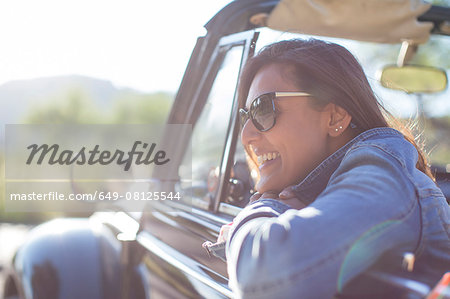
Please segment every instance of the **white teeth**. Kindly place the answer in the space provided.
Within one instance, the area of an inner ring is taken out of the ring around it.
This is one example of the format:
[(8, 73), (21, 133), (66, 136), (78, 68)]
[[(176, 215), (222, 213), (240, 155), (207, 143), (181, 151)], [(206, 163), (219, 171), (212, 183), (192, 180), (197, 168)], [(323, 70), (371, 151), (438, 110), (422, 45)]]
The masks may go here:
[(276, 158), (281, 155), (277, 152), (274, 152), (270, 153), (258, 156), (257, 157), (258, 164), (261, 165), (267, 161), (270, 160), (276, 159)]

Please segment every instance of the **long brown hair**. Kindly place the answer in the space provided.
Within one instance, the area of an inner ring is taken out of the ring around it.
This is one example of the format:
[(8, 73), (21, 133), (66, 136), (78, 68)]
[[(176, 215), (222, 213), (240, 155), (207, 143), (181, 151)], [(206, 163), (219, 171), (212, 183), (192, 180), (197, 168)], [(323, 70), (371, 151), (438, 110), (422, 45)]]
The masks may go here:
[(257, 72), (265, 65), (274, 64), (286, 65), (287, 80), (290, 80), (304, 91), (312, 94), (315, 100), (311, 104), (321, 107), (331, 102), (345, 109), (352, 117), (352, 124), (356, 126), (355, 132), (360, 133), (373, 128), (382, 127), (391, 127), (400, 131), (409, 142), (414, 145), (418, 152), (419, 156), (416, 167), (433, 179), (434, 178), (427, 163), (427, 159), (422, 149), (416, 142), (411, 130), (390, 114), (378, 101), (367, 79), (361, 66), (354, 56), (345, 48), (337, 44), (314, 39), (305, 40), (301, 39), (294, 39), (279, 42), (266, 46), (255, 56), (250, 59), (245, 66), (242, 73), (239, 86), (239, 98), (241, 104), (245, 103), (251, 83)]

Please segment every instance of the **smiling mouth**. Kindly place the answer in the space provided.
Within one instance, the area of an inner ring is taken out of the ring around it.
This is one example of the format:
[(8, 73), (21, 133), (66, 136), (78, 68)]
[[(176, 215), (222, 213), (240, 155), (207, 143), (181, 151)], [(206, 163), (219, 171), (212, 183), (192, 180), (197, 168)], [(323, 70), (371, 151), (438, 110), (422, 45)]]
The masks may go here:
[(262, 165), (266, 162), (272, 160), (273, 160), (280, 156), (280, 153), (276, 152), (271, 152), (266, 154), (257, 156), (257, 159), (258, 165)]

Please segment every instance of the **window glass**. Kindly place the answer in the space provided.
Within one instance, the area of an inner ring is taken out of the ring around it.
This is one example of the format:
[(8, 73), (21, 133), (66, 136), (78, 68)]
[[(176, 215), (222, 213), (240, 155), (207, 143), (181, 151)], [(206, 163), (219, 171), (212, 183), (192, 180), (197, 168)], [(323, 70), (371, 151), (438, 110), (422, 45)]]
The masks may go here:
[[(197, 122), (193, 130), (192, 141), (192, 156), (186, 157), (185, 158), (179, 172), (181, 179), (186, 182), (192, 176), (191, 186), (192, 190), (192, 200), (195, 201), (201, 200), (208, 204), (211, 197), (215, 196), (218, 187), (219, 177), (219, 170), (222, 159), (230, 117), (243, 51), (243, 46), (235, 46), (227, 52), (210, 91), (209, 96)], [(186, 170), (191, 168), (182, 166), (190, 162), (192, 157), (192, 174), (188, 174)]]
[(258, 171), (256, 167), (246, 154), (245, 149), (241, 142), (240, 135), (239, 135), (238, 139), (235, 153), (234, 157), (234, 161), (231, 172), (229, 188), (228, 189), (228, 195), (225, 199), (225, 202), (239, 207), (244, 207), (249, 201), (250, 196), (254, 193), (254, 189), (255, 183), (258, 178)]

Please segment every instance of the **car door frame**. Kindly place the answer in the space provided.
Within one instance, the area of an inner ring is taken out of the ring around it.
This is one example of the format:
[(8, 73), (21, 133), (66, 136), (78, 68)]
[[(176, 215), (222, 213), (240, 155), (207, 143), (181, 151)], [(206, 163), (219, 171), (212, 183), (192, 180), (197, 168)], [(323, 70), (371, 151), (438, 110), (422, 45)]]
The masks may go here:
[[(184, 202), (167, 201), (162, 205), (152, 204), (150, 209), (145, 211), (141, 220), (141, 229), (136, 238), (137, 243), (141, 245), (147, 253), (169, 265), (190, 279), (197, 281), (213, 290), (219, 296), (232, 297), (232, 293), (227, 286), (227, 278), (209, 267), (208, 263), (202, 263), (182, 252), (182, 248), (176, 248), (165, 243), (146, 226), (147, 221), (154, 223), (155, 219), (185, 234), (199, 234), (198, 229), (210, 241), (216, 240), (222, 225), (229, 223), (240, 208), (224, 205), (223, 201), (226, 194), (239, 131), (238, 118), (238, 95), (236, 82), (228, 124), (226, 133), (226, 137), (220, 161), (219, 183), (217, 192), (208, 205), (200, 200), (194, 201), (189, 205)], [(184, 94), (191, 94), (192, 99), (181, 101), (180, 105), (174, 104), (168, 123), (183, 123), (195, 125), (207, 100), (212, 86), (224, 59), (229, 50), (237, 46), (243, 46), (239, 69), (241, 70), (248, 58), (254, 54), (255, 44), (260, 33), (250, 30), (223, 37), (218, 40), (207, 64), (198, 61), (196, 55), (201, 56), (201, 49), (204, 45), (204, 38), (199, 38), (187, 70), (197, 66), (206, 65), (203, 73), (199, 74), (197, 70), (192, 70), (192, 78), (187, 77), (188, 71), (186, 73), (182, 85), (185, 89)], [(187, 140), (182, 138), (178, 138), (168, 146), (177, 146), (177, 148), (185, 148)], [(173, 171), (177, 171), (185, 153), (181, 151), (177, 157), (172, 157), (176, 162)], [(195, 91), (185, 82), (194, 82), (199, 78)], [(175, 185), (167, 185), (163, 188), (170, 188), (175, 189)], [(203, 251), (201, 243), (197, 245), (199, 251)], [(195, 226), (197, 231), (193, 232)], [(179, 93), (177, 97), (183, 95)], [(186, 105), (187, 101), (191, 105)]]

